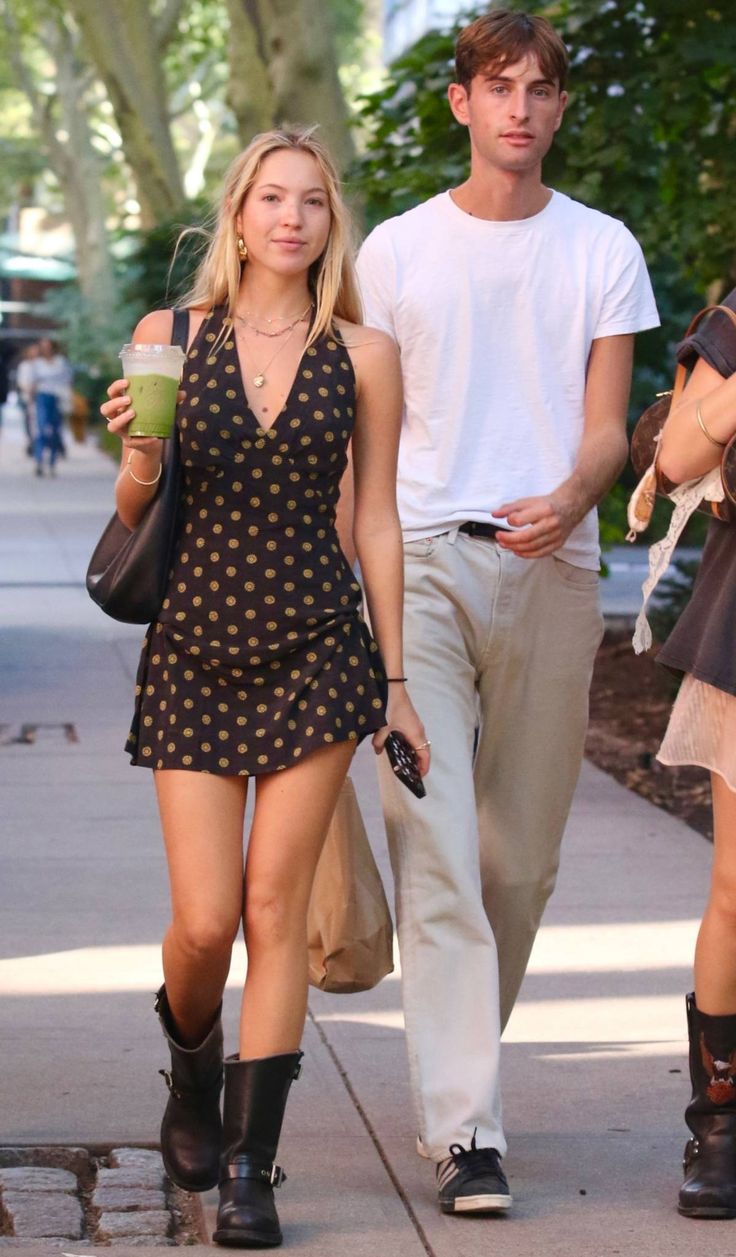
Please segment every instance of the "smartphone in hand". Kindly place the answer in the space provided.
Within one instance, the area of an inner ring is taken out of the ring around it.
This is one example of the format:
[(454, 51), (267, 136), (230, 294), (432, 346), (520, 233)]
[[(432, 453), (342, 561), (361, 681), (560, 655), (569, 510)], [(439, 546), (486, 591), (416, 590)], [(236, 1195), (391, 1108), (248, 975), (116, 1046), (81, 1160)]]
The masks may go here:
[(392, 730), (386, 739), (384, 747), (393, 771), (401, 782), (418, 798), (426, 797), (426, 790), (419, 770), (416, 752), (404, 735), (399, 730)]

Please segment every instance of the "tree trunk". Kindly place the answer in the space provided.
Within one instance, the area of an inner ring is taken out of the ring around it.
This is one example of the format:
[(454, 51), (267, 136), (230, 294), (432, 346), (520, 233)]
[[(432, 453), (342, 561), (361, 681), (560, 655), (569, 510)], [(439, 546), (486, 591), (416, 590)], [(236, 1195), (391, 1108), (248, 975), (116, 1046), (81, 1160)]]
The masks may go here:
[(75, 239), (78, 283), (94, 312), (104, 321), (108, 318), (116, 300), (116, 284), (109, 246), (101, 165), (91, 141), (91, 133), (80, 97), (80, 81), (83, 69), (75, 53), (69, 33), (60, 19), (57, 23), (48, 23), (46, 45), (53, 55), (56, 63), (56, 93), (61, 125), (69, 137), (68, 142), (56, 156), (56, 172), (61, 184)]
[(344, 168), (354, 156), (354, 146), (348, 126), (348, 113), (338, 75), (336, 54), (328, 4), (323, 0), (302, 0), (295, 6), (291, 0), (260, 0), (262, 14), (268, 14), (264, 27), (267, 32), (266, 52), (274, 94), (275, 121), (307, 124), (318, 123), (323, 137), (339, 167)]
[(79, 23), (94, 68), (105, 84), (121, 135), (125, 157), (134, 175), (143, 226), (148, 227), (175, 217), (186, 200), (171, 134), (166, 85), (162, 64), (165, 42), (174, 27), (169, 14), (165, 26), (154, 27), (149, 0), (125, 0), (125, 3), (100, 4), (100, 0), (69, 0), (69, 7)]
[(245, 147), (257, 132), (269, 129), (273, 125), (274, 115), (273, 91), (265, 61), (265, 36), (255, 0), (226, 0), (230, 24), (229, 47), (229, 76), (227, 92), (227, 101), (235, 116), (241, 142)]
[(51, 168), (59, 184), (75, 241), (75, 257), (80, 290), (90, 303), (96, 316), (105, 321), (115, 301), (116, 285), (105, 222), (106, 216), (102, 184), (101, 164), (91, 141), (91, 133), (84, 110), (83, 93), (80, 89), (84, 69), (77, 55), (72, 36), (58, 10), (50, 13), (40, 29), (43, 45), (54, 61), (56, 73), (56, 94), (52, 99), (40, 91), (25, 61), (21, 36), (10, 9), (5, 9), (5, 23), (10, 63), (18, 85), (28, 98), (37, 128)]
[(229, 99), (237, 118), (242, 143), (248, 143), (254, 132), (270, 125), (319, 123), (323, 137), (339, 167), (345, 167), (355, 154), (348, 123), (348, 114), (338, 75), (335, 46), (330, 20), (329, 5), (321, 0), (228, 0), (232, 40)]

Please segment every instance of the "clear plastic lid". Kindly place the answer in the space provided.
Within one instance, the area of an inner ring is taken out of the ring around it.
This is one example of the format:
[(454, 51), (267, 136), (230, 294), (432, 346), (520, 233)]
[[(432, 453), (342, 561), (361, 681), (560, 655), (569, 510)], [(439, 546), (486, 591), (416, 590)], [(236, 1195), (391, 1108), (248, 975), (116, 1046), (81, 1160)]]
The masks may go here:
[(167, 344), (131, 343), (123, 346), (118, 357), (122, 359), (124, 375), (137, 374), (161, 374), (176, 379), (180, 378), (186, 355), (179, 345)]
[(139, 343), (131, 343), (123, 345), (118, 357), (139, 357), (143, 360), (158, 360), (183, 361), (185, 354), (181, 347), (177, 345), (167, 344)]

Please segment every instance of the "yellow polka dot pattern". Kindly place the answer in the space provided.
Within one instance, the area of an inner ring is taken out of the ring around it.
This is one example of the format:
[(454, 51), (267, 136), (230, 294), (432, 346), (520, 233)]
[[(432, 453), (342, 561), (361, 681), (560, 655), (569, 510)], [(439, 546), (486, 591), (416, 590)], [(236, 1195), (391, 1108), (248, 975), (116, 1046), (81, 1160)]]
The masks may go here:
[(188, 354), (182, 385), (185, 396), (177, 415), (184, 472), (179, 532), (167, 594), (158, 620), (148, 631), (138, 671), (135, 713), (127, 744), (133, 764), (244, 776), (284, 770), (320, 746), (341, 741), (358, 741), (385, 724), (385, 681), (378, 651), (360, 614), (361, 591), (336, 539), (335, 510), (354, 420), (355, 381), (348, 353), (338, 336), (325, 336), (305, 353), (285, 405), (269, 430), (261, 427), (246, 400), (234, 341), (223, 327), (223, 310), (215, 310), (205, 320)]

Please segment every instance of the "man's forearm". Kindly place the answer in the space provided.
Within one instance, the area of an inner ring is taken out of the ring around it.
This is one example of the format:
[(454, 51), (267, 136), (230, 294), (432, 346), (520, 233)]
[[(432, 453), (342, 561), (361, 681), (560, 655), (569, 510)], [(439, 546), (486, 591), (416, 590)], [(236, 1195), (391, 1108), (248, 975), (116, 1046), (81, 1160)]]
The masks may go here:
[(555, 497), (560, 494), (574, 504), (574, 513), (581, 519), (600, 502), (616, 481), (626, 463), (628, 455), (628, 444), (624, 430), (612, 428), (583, 440), (574, 469), (569, 478), (551, 495)]

